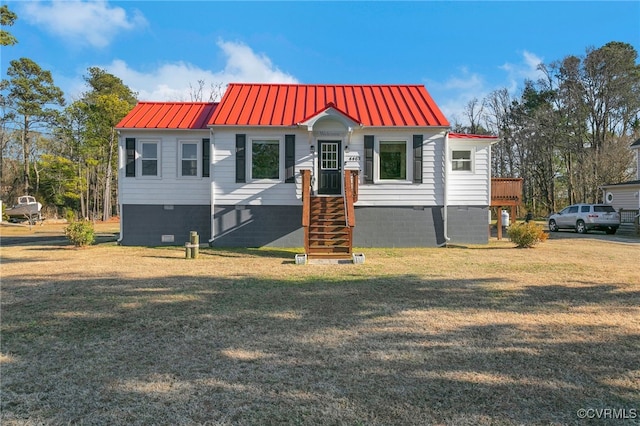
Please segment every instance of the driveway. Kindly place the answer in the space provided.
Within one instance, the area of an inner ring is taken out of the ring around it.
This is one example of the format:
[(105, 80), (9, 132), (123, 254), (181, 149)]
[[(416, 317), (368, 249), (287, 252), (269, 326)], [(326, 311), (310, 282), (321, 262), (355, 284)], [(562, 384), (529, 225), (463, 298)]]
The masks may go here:
[(626, 229), (620, 230), (614, 235), (609, 235), (604, 232), (598, 231), (591, 231), (585, 234), (580, 234), (571, 230), (561, 230), (557, 232), (548, 232), (550, 239), (596, 239), (616, 243), (636, 244), (640, 244), (640, 236), (636, 235), (632, 230), (628, 232)]
[[(640, 236), (636, 234), (633, 227), (625, 225), (614, 235), (609, 235), (602, 231), (590, 231), (586, 234), (579, 234), (572, 230), (564, 229), (557, 232), (549, 232), (547, 222), (537, 221), (536, 223), (544, 228), (544, 229), (548, 234), (550, 240), (559, 239), (595, 239), (615, 243), (632, 244), (636, 244), (640, 245)], [(494, 226), (491, 232), (492, 237), (497, 237), (497, 233)], [(508, 239), (507, 232), (503, 231), (503, 239)]]

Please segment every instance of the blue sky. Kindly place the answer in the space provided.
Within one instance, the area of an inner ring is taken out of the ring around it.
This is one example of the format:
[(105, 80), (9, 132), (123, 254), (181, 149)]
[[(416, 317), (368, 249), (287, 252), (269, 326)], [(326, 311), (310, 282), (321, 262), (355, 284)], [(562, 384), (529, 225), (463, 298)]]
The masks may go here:
[(234, 82), (281, 82), (359, 84), (424, 84), (450, 120), (461, 119), (464, 106), (474, 97), (480, 99), (494, 90), (506, 87), (516, 96), (525, 78), (538, 79), (537, 65), (561, 59), (567, 55), (584, 55), (588, 47), (599, 47), (610, 41), (627, 42), (640, 51), (640, 1), (542, 2), (507, 1), (317, 2), (110, 1), (1, 1), (19, 15), (14, 27), (6, 28), (20, 41), (16, 46), (2, 47), (1, 60), (3, 79), (11, 59), (28, 57), (53, 74), (55, 83), (64, 90), (69, 101), (85, 90), (82, 77), (90, 66), (98, 66), (119, 77), (144, 100), (190, 101), (190, 87), (205, 79), (207, 85)]

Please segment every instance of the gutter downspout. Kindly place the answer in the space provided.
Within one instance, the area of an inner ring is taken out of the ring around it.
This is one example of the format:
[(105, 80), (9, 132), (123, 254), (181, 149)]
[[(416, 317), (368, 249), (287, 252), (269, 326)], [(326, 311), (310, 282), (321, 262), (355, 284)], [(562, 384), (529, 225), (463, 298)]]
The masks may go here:
[(121, 132), (117, 129), (118, 141), (118, 198), (120, 219), (119, 230), (119, 236), (116, 242), (120, 246), (123, 238), (123, 205), (121, 201), (121, 197), (122, 191), (121, 185), (123, 181), (122, 172), (122, 167), (126, 162), (126, 160), (123, 164), (123, 157), (126, 153), (126, 149), (123, 149), (122, 139)]
[(209, 181), (210, 189), (210, 218), (211, 234), (208, 244), (211, 248), (215, 239), (215, 224), (214, 220), (215, 206), (214, 174), (215, 168), (212, 166), (215, 154), (214, 134), (213, 129), (210, 128), (209, 165), (210, 170), (209, 175), (210, 183)]
[(446, 246), (450, 239), (448, 235), (448, 184), (449, 144), (449, 135), (450, 131), (447, 130), (445, 133), (444, 142), (444, 152), (443, 159), (444, 157), (443, 174), (443, 193), (444, 197), (443, 206), (443, 219), (444, 235), (445, 241), (437, 246), (442, 247)]

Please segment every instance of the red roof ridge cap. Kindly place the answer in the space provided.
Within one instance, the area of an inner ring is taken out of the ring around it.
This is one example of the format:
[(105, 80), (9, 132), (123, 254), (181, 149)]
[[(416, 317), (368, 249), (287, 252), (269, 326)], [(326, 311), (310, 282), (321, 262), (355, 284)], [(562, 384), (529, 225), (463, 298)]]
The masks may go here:
[(425, 87), (425, 84), (413, 83), (407, 83), (399, 84), (387, 83), (357, 84), (353, 84), (341, 83), (337, 84), (331, 83), (248, 83), (236, 82), (234, 83), (228, 83), (228, 86), (234, 85), (235, 86), (282, 86), (315, 87)]
[(459, 138), (480, 139), (497, 139), (500, 137), (493, 135), (486, 135), (470, 134), (466, 133), (450, 132), (449, 135), (450, 138)]
[(140, 100), (136, 102), (139, 104), (182, 104), (186, 105), (190, 104), (195, 105), (207, 105), (219, 103), (218, 101), (207, 102), (205, 101), (150, 101)]

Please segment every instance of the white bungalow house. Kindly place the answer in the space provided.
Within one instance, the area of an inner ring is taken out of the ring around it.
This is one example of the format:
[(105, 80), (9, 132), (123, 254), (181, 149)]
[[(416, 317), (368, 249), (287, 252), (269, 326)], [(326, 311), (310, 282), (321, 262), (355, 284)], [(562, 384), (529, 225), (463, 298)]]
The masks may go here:
[(306, 253), (333, 254), (351, 253), (351, 247), (404, 247), (437, 246), (449, 243), (486, 243), (488, 239), (488, 219), (491, 202), (491, 146), (498, 138), (451, 133), (448, 122), (423, 85), (334, 85), (230, 84), (219, 103), (140, 102), (117, 126), (119, 134), (119, 191), (121, 214), (121, 245), (175, 245), (187, 242), (192, 229), (213, 246), (256, 246), (305, 247)]
[(635, 151), (637, 164), (636, 171), (636, 179), (630, 181), (614, 184), (610, 184), (601, 186), (603, 193), (603, 198), (604, 202), (613, 206), (618, 211), (622, 211), (621, 220), (625, 223), (632, 223), (634, 218), (640, 211), (640, 138), (631, 145), (631, 149)]

